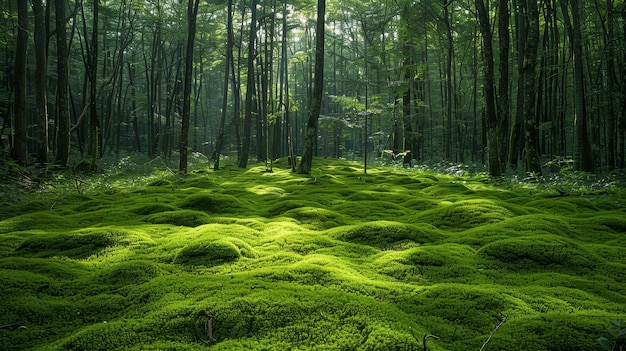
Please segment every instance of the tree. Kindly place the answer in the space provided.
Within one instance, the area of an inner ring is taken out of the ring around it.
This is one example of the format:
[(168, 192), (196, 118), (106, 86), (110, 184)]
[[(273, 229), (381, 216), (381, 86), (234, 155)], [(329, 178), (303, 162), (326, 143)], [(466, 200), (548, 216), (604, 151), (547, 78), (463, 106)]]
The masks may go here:
[(18, 1), (18, 32), (16, 45), (15, 66), (15, 125), (15, 135), (13, 149), (13, 158), (19, 163), (23, 165), (28, 165), (28, 152), (26, 100), (26, 75), (28, 28), (28, 10), (26, 1)]
[(325, 0), (318, 0), (317, 9), (316, 34), (315, 62), (314, 75), (314, 84), (310, 110), (305, 134), (304, 147), (301, 161), (298, 167), (298, 173), (305, 174), (310, 174), (312, 166), (312, 161), (317, 134), (318, 122), (321, 109), (323, 93), (324, 53), (325, 25)]
[(226, 24), (227, 28), (227, 35), (226, 56), (224, 70), (223, 95), (221, 117), (215, 147), (213, 154), (214, 166), (214, 170), (219, 170), (220, 156), (222, 151), (222, 147), (224, 136), (225, 123), (227, 115), (228, 101), (229, 72), (231, 64), (233, 60), (233, 52), (232, 52), (234, 43), (233, 26), (233, 0), (228, 0), (227, 9), (227, 20)]
[(525, 155), (525, 166), (527, 172), (532, 172), (536, 174), (541, 174), (541, 164), (539, 154), (537, 122), (536, 89), (536, 76), (537, 54), (539, 39), (539, 12), (536, 0), (527, 0), (526, 3), (527, 16), (528, 20), (527, 27), (523, 65), (522, 67), (524, 91), (524, 111), (525, 147), (524, 151)]
[(57, 146), (55, 162), (63, 166), (67, 166), (69, 160), (70, 144), (70, 124), (69, 101), (69, 77), (67, 37), (65, 25), (65, 0), (55, 0), (56, 45), (57, 49), (57, 89), (58, 93), (57, 104), (57, 118), (58, 122), (57, 131)]
[(35, 22), (34, 36), (36, 65), (35, 72), (36, 77), (35, 82), (36, 98), (37, 142), (37, 161), (42, 164), (48, 162), (48, 121), (47, 98), (47, 31), (45, 16), (45, 9), (46, 5), (40, 0), (33, 0), (32, 5)]
[(191, 100), (191, 87), (194, 45), (196, 30), (196, 22), (199, 4), (199, 0), (188, 0), (188, 13), (187, 17), (188, 23), (188, 34), (186, 47), (185, 64), (183, 95), (183, 103), (182, 124), (181, 131), (180, 150), (179, 171), (183, 173), (187, 172), (188, 157), (189, 131)]
[(484, 83), (484, 88), (483, 86), (487, 131), (488, 167), (490, 176), (498, 177), (502, 175), (502, 168), (500, 148), (504, 146), (499, 143), (498, 133), (499, 121), (496, 109), (495, 88), (495, 78), (491, 28), (488, 11), (483, 0), (475, 0), (475, 3), (480, 30), (483, 38), (482, 43), (482, 48)]
[(251, 19), (249, 33), (247, 68), (248, 66), (247, 76), (245, 112), (243, 131), (244, 133), (241, 151), (238, 163), (239, 168), (246, 168), (247, 166), (249, 156), (251, 140), (252, 116), (256, 109), (254, 99), (256, 98), (255, 93), (255, 63), (257, 26), (257, 0), (251, 0)]
[[(581, 22), (578, 4), (578, 0), (560, 0), (561, 9), (563, 14), (564, 21), (570, 43), (570, 49), (574, 64), (574, 70), (573, 74), (574, 78), (575, 97), (574, 122), (574, 164), (576, 169), (584, 171), (594, 171), (593, 157), (589, 131), (585, 85), (583, 62), (582, 37)], [(571, 8), (571, 18), (569, 13)]]

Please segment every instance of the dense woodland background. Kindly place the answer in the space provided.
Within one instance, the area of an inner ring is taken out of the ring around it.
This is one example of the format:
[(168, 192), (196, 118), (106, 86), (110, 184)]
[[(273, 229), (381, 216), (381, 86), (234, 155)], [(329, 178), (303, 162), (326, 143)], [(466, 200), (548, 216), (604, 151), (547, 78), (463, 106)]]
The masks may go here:
[[(490, 175), (500, 175), (508, 169), (539, 173), (548, 165), (571, 166), (582, 171), (607, 172), (625, 167), (626, 121), (626, 4), (621, 0), (379, 0), (315, 1), (307, 0), (209, 0), (169, 1), (161, 0), (1, 0), (0, 5), (0, 82), (0, 149), (22, 165), (53, 162), (66, 166), (87, 157), (95, 168), (98, 157), (138, 152), (153, 157), (180, 158), (180, 170), (185, 171), (188, 152), (201, 152), (219, 169), (219, 154), (246, 168), (248, 160), (265, 161), (303, 153), (307, 128), (311, 129), (314, 155), (360, 160), (369, 157), (404, 157), (404, 163), (443, 160), (487, 166)], [(314, 78), (323, 78), (322, 97), (316, 105)]]

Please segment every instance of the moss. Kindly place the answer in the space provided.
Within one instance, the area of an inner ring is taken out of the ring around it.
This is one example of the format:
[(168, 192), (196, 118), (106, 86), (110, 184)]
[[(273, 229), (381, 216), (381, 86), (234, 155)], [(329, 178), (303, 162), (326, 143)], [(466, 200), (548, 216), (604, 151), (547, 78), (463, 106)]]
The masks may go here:
[(429, 210), (415, 216), (414, 221), (429, 223), (439, 228), (454, 231), (463, 230), (491, 223), (502, 221), (515, 215), (511, 211), (488, 200), (467, 200), (458, 202), (451, 204), (446, 204), (434, 209)]
[(115, 246), (119, 241), (120, 237), (117, 233), (103, 230), (85, 233), (58, 233), (35, 235), (26, 238), (17, 249), (20, 254), (37, 256), (38, 257), (65, 256), (79, 259), (88, 257), (108, 247)]
[(170, 224), (179, 226), (196, 227), (205, 224), (210, 223), (211, 219), (209, 215), (203, 212), (192, 210), (179, 210), (175, 211), (168, 211), (156, 213), (151, 215), (146, 218), (146, 221), (153, 224)]
[[(185, 177), (159, 171), (146, 178), (126, 171), (90, 182), (89, 196), (67, 195), (75, 189), (49, 189), (33, 195), (30, 213), (19, 212), (26, 202), (5, 208), (0, 226), (0, 273), (2, 324), (22, 320), (28, 329), (0, 330), (0, 349), (23, 350), (195, 350), (209, 348), (222, 350), (422, 350), (422, 336), (436, 334), (440, 339), (429, 339), (428, 350), (478, 350), (504, 314), (509, 318), (494, 335), (487, 349), (514, 350), (583, 350), (596, 348), (596, 338), (605, 335), (611, 319), (626, 320), (626, 220), (624, 216), (625, 191), (557, 198), (496, 187), (488, 177), (453, 177), (415, 169), (372, 168), (365, 176), (359, 164), (329, 159), (317, 159), (312, 178), (292, 173), (283, 158), (273, 173), (265, 172), (265, 164), (254, 164), (247, 171), (233, 167), (207, 172), (205, 162)], [(214, 343), (206, 344), (199, 339), (195, 322), (206, 323), (196, 312), (214, 315)]]
[(284, 216), (293, 218), (302, 224), (309, 228), (322, 230), (338, 226), (344, 224), (346, 221), (340, 213), (322, 208), (310, 207), (301, 207), (284, 212)]
[(132, 284), (139, 284), (150, 280), (160, 274), (160, 270), (154, 262), (142, 260), (132, 260), (123, 262), (113, 265), (102, 272), (99, 276), (99, 280), (106, 284), (117, 286), (122, 286)]
[(436, 228), (426, 225), (419, 226), (390, 221), (376, 221), (353, 226), (337, 228), (337, 230), (332, 231), (331, 234), (340, 240), (377, 247), (383, 249), (389, 248), (400, 242), (407, 241), (418, 243), (436, 242), (444, 237)]
[(241, 253), (237, 246), (228, 240), (215, 240), (209, 241), (199, 240), (184, 247), (177, 255), (174, 262), (178, 264), (194, 266), (212, 266), (234, 261), (238, 259), (241, 255)]
[(149, 204), (141, 204), (136, 208), (131, 211), (139, 215), (149, 215), (162, 212), (172, 211), (176, 211), (178, 209), (171, 205), (159, 203), (153, 203)]
[(506, 264), (508, 268), (517, 269), (528, 269), (545, 268), (553, 266), (558, 266), (570, 269), (591, 269), (595, 267), (597, 261), (596, 257), (571, 242), (561, 238), (547, 235), (540, 236), (522, 237), (499, 240), (487, 245), (480, 250), (482, 254), (486, 255)]
[(600, 318), (583, 314), (574, 314), (575, 318), (568, 314), (558, 313), (546, 313), (539, 316), (528, 316), (507, 321), (495, 334), (489, 345), (492, 349), (523, 350), (539, 350), (560, 351), (573, 350), (590, 351), (600, 349), (595, 340), (602, 335), (606, 325), (605, 318)]
[(231, 213), (243, 210), (245, 207), (241, 201), (233, 196), (213, 193), (206, 193), (199, 193), (188, 196), (184, 199), (180, 205), (181, 208), (202, 211), (212, 213)]

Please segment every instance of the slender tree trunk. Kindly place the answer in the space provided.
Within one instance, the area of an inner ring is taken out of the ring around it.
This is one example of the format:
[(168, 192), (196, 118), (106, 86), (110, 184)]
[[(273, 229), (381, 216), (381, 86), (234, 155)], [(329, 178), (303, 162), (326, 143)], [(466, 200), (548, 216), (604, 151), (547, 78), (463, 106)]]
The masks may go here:
[(541, 175), (541, 163), (539, 155), (536, 96), (537, 92), (536, 73), (538, 44), (539, 40), (539, 14), (536, 0), (527, 0), (527, 13), (528, 21), (523, 68), (524, 95), (525, 135), (525, 157), (526, 171)]
[(452, 24), (451, 23), (449, 7), (453, 2), (446, 0), (442, 0), (444, 5), (444, 23), (446, 28), (447, 50), (447, 54), (445, 64), (445, 77), (446, 81), (445, 86), (446, 108), (446, 120), (444, 144), (445, 157), (448, 159), (452, 159), (452, 149), (453, 141), (452, 143), (453, 105), (454, 101), (453, 96), (452, 71), (454, 52), (454, 44)]
[(516, 99), (516, 109), (511, 126), (508, 154), (508, 163), (511, 168), (516, 168), (520, 159), (520, 150), (523, 148), (524, 140), (522, 136), (524, 115), (524, 102), (523, 65), (525, 53), (525, 47), (527, 27), (526, 22), (526, 7), (523, 0), (520, 5), (515, 6), (516, 42), (518, 67), (518, 71)]
[(188, 33), (186, 49), (184, 77), (183, 96), (182, 124), (180, 142), (180, 150), (179, 171), (185, 174), (187, 173), (188, 163), (189, 128), (190, 122), (191, 96), (191, 86), (193, 59), (194, 45), (196, 30), (196, 23), (199, 4), (199, 0), (189, 0), (188, 5), (188, 14), (187, 18), (188, 22)]
[(224, 135), (225, 123), (227, 115), (228, 101), (229, 72), (233, 59), (233, 52), (232, 54), (234, 40), (233, 27), (233, 0), (228, 0), (227, 11), (228, 12), (227, 19), (227, 38), (226, 55), (223, 88), (223, 95), (221, 117), (216, 143), (215, 149), (213, 153), (214, 167), (215, 171), (219, 170), (220, 155), (222, 151), (222, 147)]
[[(586, 97), (583, 63), (582, 38), (578, 0), (560, 0), (561, 7), (565, 24), (570, 42), (574, 65), (575, 112), (574, 123), (574, 167), (579, 170), (592, 172), (594, 168), (589, 132)], [(571, 20), (569, 14), (568, 3), (571, 10)]]
[(323, 92), (324, 55), (325, 21), (325, 0), (318, 0), (317, 11), (316, 37), (315, 60), (315, 67), (314, 84), (310, 111), (305, 136), (304, 148), (301, 162), (298, 167), (298, 173), (305, 174), (311, 174), (312, 160), (316, 143), (318, 122), (321, 109)]
[(510, 42), (509, 21), (510, 23), (509, 8), (509, 0), (499, 0), (498, 17), (499, 57), (499, 63), (500, 72), (498, 92), (497, 110), (498, 125), (497, 129), (498, 139), (498, 150), (501, 167), (504, 170), (506, 164), (508, 164), (508, 143), (509, 121), (510, 98), (509, 89), (509, 62)]
[(608, 102), (607, 130), (608, 138), (606, 154), (607, 162), (607, 170), (611, 171), (616, 169), (616, 158), (617, 120), (617, 112), (615, 108), (616, 95), (615, 91), (616, 87), (615, 50), (615, 18), (613, 6), (614, 0), (606, 0), (607, 14), (607, 31), (606, 36), (607, 58), (607, 79), (606, 98)]
[(57, 150), (55, 158), (55, 162), (63, 166), (67, 166), (69, 160), (70, 144), (70, 124), (69, 101), (69, 82), (68, 53), (65, 22), (65, 0), (55, 0), (56, 45), (57, 49), (57, 91), (58, 96), (57, 101)]
[[(626, 168), (626, 84), (622, 83), (621, 86), (621, 112), (619, 116), (616, 141), (617, 146), (616, 161), (616, 166), (619, 168)], [(621, 12), (622, 24), (622, 39), (625, 44), (626, 42), (626, 12)], [(622, 50), (623, 60), (620, 70), (622, 77), (626, 76), (626, 52)]]
[(251, 9), (251, 20), (250, 25), (247, 62), (248, 62), (246, 97), (246, 107), (244, 122), (242, 149), (238, 164), (239, 168), (246, 168), (248, 161), (251, 143), (252, 115), (253, 115), (255, 91), (255, 56), (257, 29), (257, 0), (252, 0)]
[(483, 0), (475, 0), (480, 29), (483, 38), (482, 43), (482, 50), (484, 78), (484, 94), (487, 131), (488, 171), (490, 175), (494, 177), (498, 177), (502, 175), (502, 165), (500, 157), (500, 146), (498, 136), (498, 130), (499, 124), (496, 108), (494, 67), (494, 63), (491, 30), (488, 11)]
[(287, 38), (288, 34), (287, 17), (287, 2), (286, 0), (283, 6), (282, 33), (283, 36), (282, 41), (282, 62), (283, 68), (284, 90), (284, 105), (283, 103), (285, 124), (287, 140), (287, 147), (289, 158), (289, 162), (292, 172), (296, 172), (296, 162), (292, 138), (292, 132), (290, 112), (290, 102), (289, 79), (289, 61), (287, 55)]
[(15, 100), (14, 104), (15, 112), (15, 121), (14, 125), (15, 131), (15, 135), (12, 153), (13, 159), (24, 166), (28, 164), (27, 112), (26, 93), (26, 79), (28, 36), (28, 5), (26, 1), (17, 1), (18, 7), (18, 28), (15, 59)]
[(99, 139), (100, 131), (99, 120), (97, 112), (97, 77), (98, 55), (98, 43), (99, 9), (99, 0), (93, 0), (93, 24), (91, 42), (89, 53), (89, 65), (90, 87), (89, 91), (90, 101), (90, 114), (91, 136), (91, 155), (90, 170), (95, 171), (97, 168), (96, 161), (99, 155)]
[(37, 161), (42, 164), (48, 163), (48, 155), (49, 151), (48, 144), (48, 121), (47, 98), (47, 87), (46, 83), (47, 77), (47, 33), (45, 8), (48, 6), (43, 4), (42, 0), (33, 0), (32, 5), (35, 21), (35, 27), (34, 36), (36, 64), (35, 82), (36, 98), (37, 142)]

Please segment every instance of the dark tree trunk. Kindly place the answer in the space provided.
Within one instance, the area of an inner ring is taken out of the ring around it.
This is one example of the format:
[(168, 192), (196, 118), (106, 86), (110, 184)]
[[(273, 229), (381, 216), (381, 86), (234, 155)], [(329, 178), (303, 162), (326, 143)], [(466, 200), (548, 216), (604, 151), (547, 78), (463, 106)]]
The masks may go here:
[(257, 9), (257, 0), (252, 0), (251, 9), (251, 19), (249, 37), (247, 62), (248, 62), (246, 98), (246, 107), (243, 130), (244, 135), (243, 137), (241, 153), (238, 164), (239, 168), (246, 168), (248, 161), (251, 144), (252, 115), (255, 108), (254, 106), (255, 90), (255, 46), (257, 33)]
[(227, 41), (226, 52), (225, 69), (223, 87), (223, 95), (221, 117), (216, 143), (215, 149), (213, 153), (214, 166), (214, 170), (219, 170), (220, 157), (224, 136), (225, 123), (227, 115), (228, 101), (229, 72), (233, 59), (233, 53), (232, 53), (234, 41), (233, 26), (233, 0), (228, 0), (227, 11), (228, 12), (227, 19)]
[[(587, 107), (583, 63), (582, 37), (578, 0), (560, 0), (561, 7), (566, 28), (571, 45), (571, 53), (573, 57), (574, 67), (575, 110), (574, 125), (574, 167), (579, 170), (592, 172), (594, 168), (589, 132)], [(571, 20), (569, 14), (568, 3), (571, 9)]]
[(495, 88), (494, 65), (492, 42), (492, 38), (488, 10), (482, 0), (475, 0), (480, 29), (483, 39), (482, 44), (482, 50), (484, 78), (484, 93), (487, 133), (488, 169), (491, 176), (498, 177), (502, 175), (502, 165), (500, 157), (500, 146), (498, 136), (498, 129), (499, 125), (498, 116), (496, 109)]
[(532, 172), (536, 174), (541, 174), (541, 164), (539, 154), (536, 96), (537, 90), (536, 76), (537, 56), (539, 37), (539, 14), (536, 0), (527, 0), (527, 16), (528, 20), (524, 59), (523, 64), (523, 75), (524, 91), (525, 139), (525, 163), (527, 172)]
[(35, 22), (34, 38), (36, 63), (35, 84), (36, 96), (37, 146), (37, 161), (42, 164), (49, 162), (48, 155), (49, 151), (48, 144), (48, 121), (47, 98), (47, 87), (46, 83), (47, 77), (47, 33), (45, 7), (48, 6), (43, 4), (42, 0), (33, 0), (32, 5)]
[(57, 58), (57, 88), (58, 92), (57, 105), (57, 146), (55, 162), (63, 166), (67, 166), (69, 160), (70, 144), (70, 124), (69, 101), (69, 82), (68, 53), (65, 22), (65, 0), (55, 0), (55, 11)]
[(188, 33), (186, 49), (184, 75), (183, 98), (182, 123), (181, 131), (180, 150), (179, 171), (185, 174), (187, 173), (188, 163), (189, 128), (190, 120), (191, 98), (191, 89), (192, 71), (193, 59), (194, 43), (196, 31), (196, 23), (199, 4), (199, 0), (189, 0), (188, 5), (188, 14), (187, 18), (188, 22)]
[(499, 52), (499, 64), (500, 72), (498, 94), (499, 98), (496, 102), (497, 106), (497, 110), (498, 125), (497, 129), (498, 139), (498, 150), (501, 167), (503, 170), (508, 162), (508, 143), (509, 121), (510, 98), (509, 89), (509, 61), (510, 41), (509, 24), (510, 20), (509, 11), (509, 0), (500, 0), (498, 11), (498, 22)]
[(13, 159), (22, 165), (28, 165), (28, 159), (27, 119), (26, 86), (27, 49), (28, 43), (28, 12), (27, 1), (17, 1), (18, 7), (18, 28), (15, 59), (15, 100), (14, 104), (15, 112), (15, 121), (14, 125), (15, 131), (15, 135), (12, 153)]
[(305, 138), (302, 159), (298, 167), (298, 173), (305, 174), (311, 174), (312, 160), (314, 154), (317, 136), (318, 121), (321, 109), (323, 92), (324, 54), (325, 22), (325, 0), (318, 0), (316, 34), (315, 63), (315, 67), (314, 84), (310, 112), (305, 134)]

